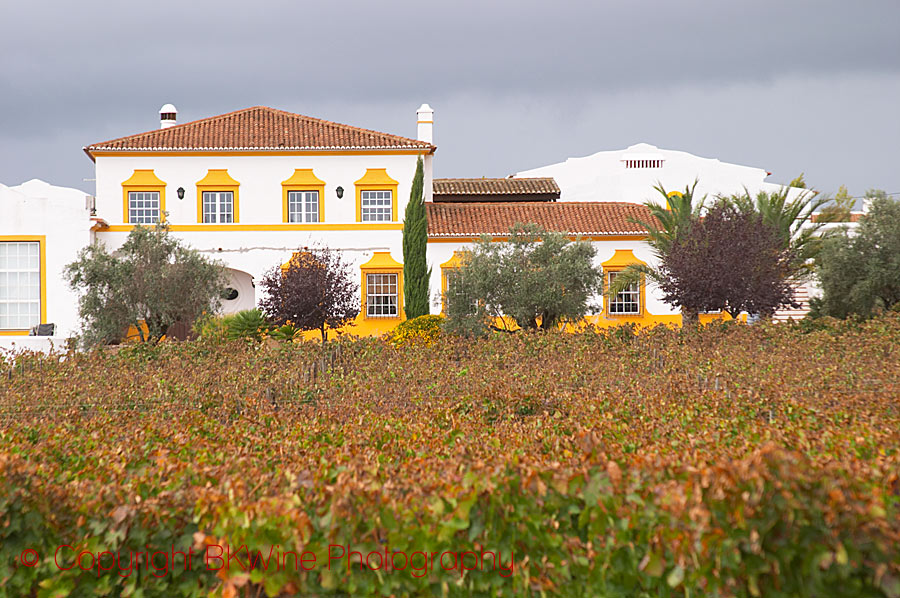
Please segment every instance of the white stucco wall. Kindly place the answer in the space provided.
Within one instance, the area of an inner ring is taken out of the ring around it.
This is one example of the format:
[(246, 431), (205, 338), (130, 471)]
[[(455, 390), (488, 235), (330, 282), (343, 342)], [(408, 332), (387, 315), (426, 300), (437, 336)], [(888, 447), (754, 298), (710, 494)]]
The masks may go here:
[[(780, 190), (782, 186), (764, 181), (768, 174), (764, 169), (721, 162), (717, 159), (703, 158), (685, 152), (661, 149), (647, 143), (640, 143), (622, 150), (602, 151), (589, 156), (570, 158), (563, 162), (516, 173), (515, 177), (554, 177), (561, 190), (560, 201), (618, 201), (642, 204), (647, 201), (661, 201), (662, 195), (653, 188), (659, 183), (668, 191), (681, 191), (698, 180), (697, 197), (743, 193), (745, 187), (752, 194), (762, 191), (772, 192)], [(661, 168), (626, 168), (625, 160), (664, 160)], [(791, 188), (791, 197), (803, 191)]]
[[(323, 155), (191, 156), (148, 154), (138, 156), (99, 156), (96, 160), (96, 179), (97, 213), (111, 225), (124, 223), (122, 183), (131, 177), (136, 169), (152, 169), (157, 177), (166, 183), (165, 200), (169, 224), (197, 224), (197, 182), (204, 178), (210, 169), (227, 169), (229, 175), (239, 182), (239, 224), (282, 224), (282, 182), (291, 177), (296, 169), (312, 169), (315, 176), (324, 181), (324, 222), (329, 224), (356, 223), (356, 199), (354, 183), (366, 174), (367, 169), (384, 168), (389, 176), (398, 182), (398, 221), (402, 221), (416, 166), (416, 155)], [(176, 191), (180, 187), (185, 188), (185, 197), (179, 201)], [(344, 190), (343, 199), (337, 199), (336, 189), (340, 185)]]
[[(240, 286), (233, 286), (241, 295), (233, 302), (225, 302), (222, 313), (230, 313), (254, 307), (261, 296), (258, 283), (267, 270), (287, 262), (294, 253), (302, 248), (318, 246), (341, 250), (344, 261), (350, 264), (355, 276), (361, 277), (360, 266), (372, 258), (374, 251), (388, 251), (395, 260), (402, 263), (402, 230), (387, 231), (247, 231), (173, 232), (172, 234), (209, 257), (220, 261), (233, 271), (229, 273)], [(128, 236), (128, 232), (101, 232), (96, 235), (111, 251), (120, 247)], [(251, 303), (248, 296), (251, 292), (254, 298)]]
[[(9, 187), (0, 184), (0, 237), (9, 238), (26, 235), (45, 236), (45, 270), (42, 274), (42, 280), (46, 285), (46, 315), (45, 322), (57, 324), (57, 336), (68, 337), (78, 330), (77, 296), (63, 279), (62, 274), (64, 267), (75, 259), (78, 251), (90, 242), (91, 215), (86, 207), (86, 193), (77, 189), (57, 187), (35, 179), (17, 186)], [(0, 336), (0, 345), (5, 346), (22, 338), (17, 337)]]

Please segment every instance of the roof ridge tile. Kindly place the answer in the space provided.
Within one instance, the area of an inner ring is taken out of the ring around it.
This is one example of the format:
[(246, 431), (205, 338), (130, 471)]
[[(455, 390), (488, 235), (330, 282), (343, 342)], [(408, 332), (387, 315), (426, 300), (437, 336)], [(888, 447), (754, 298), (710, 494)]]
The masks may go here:
[(92, 144), (84, 148), (87, 153), (94, 151), (177, 151), (214, 149), (271, 151), (299, 149), (417, 149), (430, 153), (437, 149), (433, 144), (406, 137), (381, 132), (264, 106), (254, 106), (161, 129), (156, 129)]

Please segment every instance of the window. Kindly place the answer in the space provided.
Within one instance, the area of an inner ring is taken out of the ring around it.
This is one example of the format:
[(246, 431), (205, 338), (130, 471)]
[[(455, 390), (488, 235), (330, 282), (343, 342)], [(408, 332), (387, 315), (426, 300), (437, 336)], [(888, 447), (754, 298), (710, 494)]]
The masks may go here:
[(288, 191), (288, 222), (296, 223), (303, 222), (319, 222), (319, 191)]
[(227, 192), (205, 191), (202, 194), (203, 212), (203, 223), (230, 223), (234, 222), (233, 198), (233, 193), (229, 191)]
[(392, 221), (393, 203), (392, 192), (388, 190), (373, 190), (371, 191), (361, 191), (361, 219), (363, 222), (372, 221)]
[(197, 223), (230, 224), (239, 222), (239, 191), (240, 183), (229, 175), (226, 169), (209, 169), (207, 175), (196, 183), (197, 193)]
[(27, 329), (41, 323), (41, 251), (40, 242), (0, 242), (0, 329)]
[(157, 177), (152, 169), (136, 169), (130, 178), (122, 182), (123, 194), (123, 222), (127, 224), (154, 224), (166, 219), (166, 202), (165, 193), (166, 183)]
[[(609, 298), (608, 307), (608, 313), (613, 314), (640, 314), (640, 290), (638, 284), (633, 283), (624, 290)], [(610, 288), (619, 272), (608, 272), (608, 284)]]
[(283, 196), (283, 223), (319, 223), (325, 221), (325, 211), (324, 200), (326, 183), (315, 175), (312, 169), (295, 169), (293, 175), (282, 182)]
[(466, 251), (454, 251), (450, 259), (446, 262), (441, 264), (442, 280), (441, 279), (442, 303), (442, 314), (447, 311), (449, 303), (449, 293), (451, 286), (455, 284), (460, 274), (460, 269), (464, 263), (464, 259), (466, 255)]
[(159, 222), (160, 218), (160, 193), (155, 191), (150, 192), (146, 191), (130, 191), (128, 195), (129, 206), (128, 207), (128, 222), (136, 224), (153, 224)]
[(366, 274), (366, 317), (398, 317), (398, 274), (377, 273), (377, 274)]
[(366, 169), (365, 175), (354, 183), (356, 191), (356, 216), (357, 222), (367, 222), (371, 223), (386, 222), (397, 222), (398, 218), (397, 212), (398, 182), (389, 176), (384, 168)]

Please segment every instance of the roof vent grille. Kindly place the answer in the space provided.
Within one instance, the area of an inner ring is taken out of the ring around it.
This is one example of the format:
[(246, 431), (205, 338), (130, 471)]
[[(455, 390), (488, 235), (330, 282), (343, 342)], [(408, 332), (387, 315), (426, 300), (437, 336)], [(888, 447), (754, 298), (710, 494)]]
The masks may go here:
[(625, 169), (650, 168), (662, 168), (664, 160), (662, 159), (624, 159)]

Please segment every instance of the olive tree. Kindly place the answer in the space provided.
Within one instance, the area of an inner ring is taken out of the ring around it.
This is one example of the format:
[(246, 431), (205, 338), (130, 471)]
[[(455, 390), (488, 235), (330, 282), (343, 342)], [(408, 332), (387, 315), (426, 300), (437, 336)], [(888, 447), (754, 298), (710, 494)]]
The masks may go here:
[(550, 329), (562, 322), (581, 320), (588, 312), (590, 299), (601, 290), (601, 270), (593, 262), (596, 250), (589, 242), (569, 240), (563, 233), (545, 231), (535, 225), (518, 225), (511, 229), (508, 242), (494, 242), (489, 236), (482, 237), (463, 258), (462, 265), (449, 282), (447, 293), (447, 325), (450, 330), (466, 334), (479, 334), (492, 327), (506, 326), (507, 319), (513, 320), (518, 328), (527, 330)]
[(858, 228), (852, 236), (846, 228), (827, 239), (816, 260), (816, 270), (823, 293), (822, 297), (812, 300), (813, 315), (825, 315), (842, 318), (855, 314), (866, 318), (879, 310), (893, 309), (900, 304), (900, 202), (891, 199), (882, 191), (870, 190), (867, 194), (868, 211), (860, 219)]
[(136, 328), (142, 341), (158, 342), (174, 323), (192, 323), (204, 313), (212, 313), (218, 309), (225, 284), (225, 270), (221, 264), (209, 259), (170, 235), (166, 224), (159, 224), (154, 227), (134, 226), (124, 244), (112, 253), (102, 244), (95, 243), (81, 250), (76, 260), (66, 266), (64, 274), (71, 287), (79, 292), (79, 312), (83, 323), (82, 343), (87, 346), (121, 341), (130, 327)]

